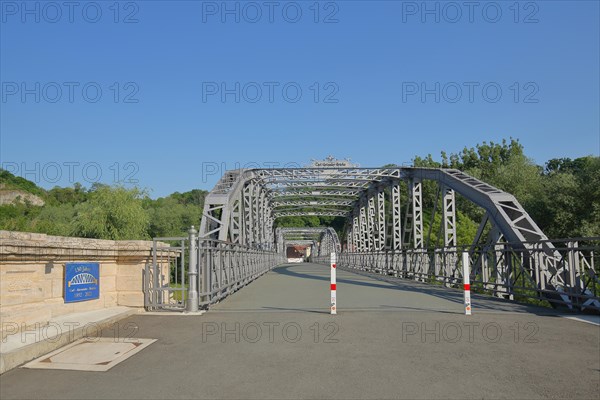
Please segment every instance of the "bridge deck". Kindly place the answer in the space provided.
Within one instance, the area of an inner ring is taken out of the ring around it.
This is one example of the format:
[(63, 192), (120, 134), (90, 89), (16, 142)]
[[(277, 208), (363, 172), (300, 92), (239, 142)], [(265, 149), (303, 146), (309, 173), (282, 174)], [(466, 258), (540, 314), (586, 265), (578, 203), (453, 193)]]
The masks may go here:
[[(600, 390), (600, 328), (596, 325), (566, 319), (549, 310), (512, 304), (505, 301), (473, 297), (474, 316), (462, 316), (462, 292), (405, 281), (396, 284), (344, 271), (338, 271), (338, 316), (328, 315), (329, 267), (298, 263), (277, 268), (200, 316), (135, 316), (123, 321), (120, 326), (133, 322), (139, 327), (136, 337), (159, 339), (156, 343), (105, 373), (46, 370), (12, 370), (1, 377), (0, 398), (11, 398), (396, 398), (596, 398)], [(104, 336), (113, 336), (115, 331), (105, 331)]]
[[(463, 293), (459, 291), (417, 282), (365, 273), (360, 274), (338, 269), (337, 274), (337, 297), (339, 314), (358, 311), (427, 311), (463, 313)], [(289, 264), (275, 269), (266, 278), (262, 278), (223, 302), (213, 307), (212, 311), (262, 312), (275, 311), (305, 311), (329, 313), (329, 293), (330, 272), (329, 267), (316, 264)], [(552, 310), (528, 306), (483, 296), (473, 296), (474, 307), (488, 312), (497, 311), (548, 313), (553, 314)]]

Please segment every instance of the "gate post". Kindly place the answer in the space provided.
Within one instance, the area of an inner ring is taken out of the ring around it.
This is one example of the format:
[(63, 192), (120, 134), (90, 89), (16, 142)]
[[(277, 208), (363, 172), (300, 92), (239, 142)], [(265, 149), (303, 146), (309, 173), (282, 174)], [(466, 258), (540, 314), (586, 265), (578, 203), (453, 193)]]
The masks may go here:
[(187, 312), (198, 312), (199, 308), (197, 284), (197, 279), (198, 271), (196, 246), (197, 236), (197, 232), (193, 225), (189, 230), (189, 258), (188, 281), (189, 286), (188, 289), (188, 295)]

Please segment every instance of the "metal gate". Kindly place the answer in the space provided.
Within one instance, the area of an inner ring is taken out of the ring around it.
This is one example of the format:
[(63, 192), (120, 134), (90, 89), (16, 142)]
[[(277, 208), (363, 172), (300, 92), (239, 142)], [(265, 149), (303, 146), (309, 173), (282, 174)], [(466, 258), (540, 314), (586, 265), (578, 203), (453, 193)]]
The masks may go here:
[(152, 265), (147, 264), (144, 273), (143, 281), (144, 285), (145, 308), (148, 310), (165, 310), (184, 311), (187, 298), (188, 277), (186, 267), (186, 253), (188, 253), (188, 237), (166, 237), (164, 238), (154, 238), (152, 250)]

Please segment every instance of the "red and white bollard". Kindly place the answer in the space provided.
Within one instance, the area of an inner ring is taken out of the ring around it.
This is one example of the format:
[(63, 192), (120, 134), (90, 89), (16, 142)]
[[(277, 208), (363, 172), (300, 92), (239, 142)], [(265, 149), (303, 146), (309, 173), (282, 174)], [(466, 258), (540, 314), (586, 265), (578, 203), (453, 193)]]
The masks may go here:
[(332, 252), (330, 256), (331, 268), (330, 267), (331, 273), (330, 289), (331, 295), (331, 304), (330, 311), (333, 316), (337, 313), (336, 300), (336, 253)]
[(463, 274), (464, 299), (465, 315), (471, 315), (472, 313), (471, 301), (470, 286), (470, 269), (469, 262), (470, 264), (469, 256), (468, 252), (462, 252)]

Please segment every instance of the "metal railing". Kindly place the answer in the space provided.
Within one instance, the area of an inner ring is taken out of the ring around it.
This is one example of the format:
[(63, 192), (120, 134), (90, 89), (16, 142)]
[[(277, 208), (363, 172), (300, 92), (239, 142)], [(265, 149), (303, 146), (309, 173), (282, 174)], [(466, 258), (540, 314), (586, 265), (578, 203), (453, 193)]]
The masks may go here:
[[(398, 251), (386, 251), (363, 253), (339, 253), (338, 266), (451, 287), (460, 287), (462, 283), (462, 269), (461, 252), (469, 252), (471, 289), (475, 291), (512, 300), (533, 302), (554, 307), (563, 306), (576, 310), (591, 310), (600, 311), (600, 237), (589, 238), (567, 239), (514, 244), (504, 243), (487, 246), (438, 248), (434, 249), (413, 249)], [(313, 257), (313, 262), (328, 264), (328, 256), (321, 257)], [(548, 256), (547, 245), (549, 241), (556, 247), (551, 256)], [(557, 270), (553, 275), (549, 275), (548, 270)]]
[[(196, 230), (191, 228), (189, 237), (171, 238), (154, 238), (153, 263), (147, 266), (144, 275), (145, 307), (149, 310), (185, 310), (193, 312), (201, 308), (206, 308), (238, 290), (278, 265), (286, 262), (285, 255), (272, 251), (209, 239), (198, 238)], [(175, 242), (174, 246), (165, 246), (162, 242)]]
[(246, 285), (270, 270), (275, 266), (286, 262), (284, 256), (276, 252), (213, 240), (200, 239), (198, 243), (199, 286), (199, 305), (204, 307), (217, 302)]

